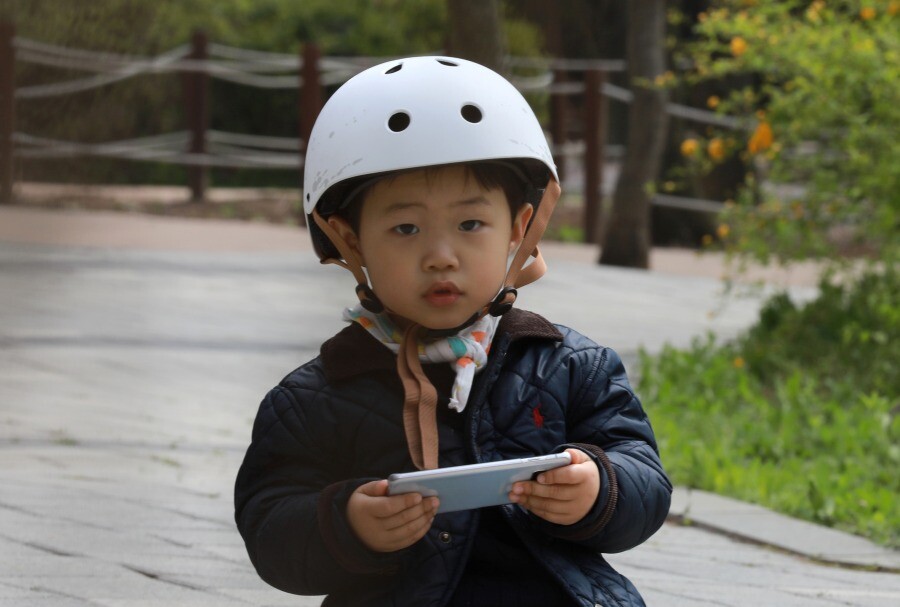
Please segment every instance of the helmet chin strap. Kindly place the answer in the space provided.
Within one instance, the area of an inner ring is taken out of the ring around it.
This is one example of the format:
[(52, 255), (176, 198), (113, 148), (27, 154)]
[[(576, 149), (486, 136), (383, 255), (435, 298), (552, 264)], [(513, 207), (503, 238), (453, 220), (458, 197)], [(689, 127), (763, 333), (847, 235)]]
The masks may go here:
[[(434, 330), (413, 324), (406, 329), (397, 357), (397, 370), (404, 388), (404, 426), (411, 458), (417, 469), (434, 469), (438, 467), (438, 434), (436, 420), (437, 392), (425, 374), (418, 356), (418, 337), (439, 337), (453, 335), (468, 327), (486, 315), (501, 316), (511, 309), (517, 298), (517, 289), (538, 280), (546, 271), (546, 264), (537, 245), (544, 233), (562, 190), (556, 180), (551, 180), (545, 189), (539, 205), (508, 270), (502, 287), (497, 296), (461, 325), (450, 329)], [(322, 264), (333, 263), (352, 272), (357, 281), (356, 292), (362, 306), (373, 313), (387, 311), (370, 286), (359, 256), (314, 208), (312, 216), (317, 225), (336, 247), (343, 259), (331, 258), (322, 260)], [(528, 257), (534, 257), (533, 262), (526, 266)]]

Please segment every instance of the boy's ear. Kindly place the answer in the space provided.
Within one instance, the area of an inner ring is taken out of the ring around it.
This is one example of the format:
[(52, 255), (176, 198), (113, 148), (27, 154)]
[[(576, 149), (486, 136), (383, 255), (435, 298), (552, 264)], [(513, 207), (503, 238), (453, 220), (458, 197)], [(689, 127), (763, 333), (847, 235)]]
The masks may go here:
[(521, 244), (528, 226), (534, 212), (533, 205), (526, 203), (521, 206), (517, 212), (513, 222), (510, 244), (510, 253)]
[(327, 218), (328, 224), (335, 230), (353, 251), (362, 259), (364, 265), (364, 259), (359, 244), (359, 238), (347, 220), (337, 215), (333, 215)]

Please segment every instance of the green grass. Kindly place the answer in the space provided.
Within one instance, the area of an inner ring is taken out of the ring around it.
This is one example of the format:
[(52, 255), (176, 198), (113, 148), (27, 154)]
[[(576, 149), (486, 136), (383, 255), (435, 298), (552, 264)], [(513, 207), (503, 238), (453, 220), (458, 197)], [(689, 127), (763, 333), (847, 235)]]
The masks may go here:
[(658, 356), (642, 354), (640, 390), (656, 432), (664, 463), (674, 482), (757, 503), (790, 515), (860, 534), (886, 546), (900, 547), (900, 412), (896, 364), (900, 359), (900, 310), (895, 302), (900, 286), (896, 269), (867, 274), (850, 286), (842, 287), (823, 281), (819, 298), (800, 309), (780, 295), (767, 302), (756, 325), (736, 341), (720, 344), (711, 336), (696, 340), (690, 349), (665, 348)]

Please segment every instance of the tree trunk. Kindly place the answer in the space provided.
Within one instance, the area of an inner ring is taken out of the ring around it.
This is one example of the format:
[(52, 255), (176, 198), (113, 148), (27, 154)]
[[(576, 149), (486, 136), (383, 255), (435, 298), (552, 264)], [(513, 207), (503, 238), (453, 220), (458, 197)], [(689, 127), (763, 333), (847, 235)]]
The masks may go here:
[(665, 90), (646, 86), (665, 71), (665, 19), (666, 3), (662, 0), (630, 0), (628, 4), (627, 45), (626, 56), (634, 98), (629, 109), (628, 120), (628, 133), (625, 157), (614, 195), (612, 212), (605, 233), (599, 264), (644, 268), (649, 267), (649, 253), (651, 245), (650, 218), (650, 197), (646, 187), (656, 179), (665, 142), (668, 119), (665, 109), (667, 95)]
[(505, 42), (499, 0), (448, 0), (448, 17), (450, 29), (448, 52), (452, 55), (479, 63), (500, 73), (504, 72)]

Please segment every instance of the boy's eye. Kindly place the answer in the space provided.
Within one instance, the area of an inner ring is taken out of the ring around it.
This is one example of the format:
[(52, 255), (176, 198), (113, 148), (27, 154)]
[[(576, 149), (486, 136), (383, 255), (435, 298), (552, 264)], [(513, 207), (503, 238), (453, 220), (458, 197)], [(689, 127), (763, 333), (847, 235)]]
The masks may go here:
[(410, 235), (418, 233), (419, 228), (413, 224), (402, 224), (393, 228), (394, 231), (400, 234), (405, 235)]
[(473, 231), (477, 229), (484, 224), (479, 220), (468, 220), (461, 223), (459, 227), (460, 231)]

